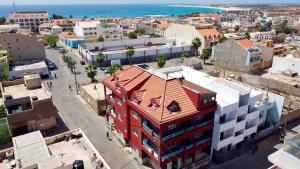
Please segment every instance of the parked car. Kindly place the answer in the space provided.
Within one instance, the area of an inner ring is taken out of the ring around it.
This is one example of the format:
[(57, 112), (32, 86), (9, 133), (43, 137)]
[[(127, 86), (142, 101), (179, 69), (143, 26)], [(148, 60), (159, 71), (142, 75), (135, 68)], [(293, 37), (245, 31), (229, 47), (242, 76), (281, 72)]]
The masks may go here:
[(47, 59), (46, 59), (46, 61), (45, 61), (47, 66), (49, 70), (53, 70), (57, 67), (55, 65), (51, 60)]

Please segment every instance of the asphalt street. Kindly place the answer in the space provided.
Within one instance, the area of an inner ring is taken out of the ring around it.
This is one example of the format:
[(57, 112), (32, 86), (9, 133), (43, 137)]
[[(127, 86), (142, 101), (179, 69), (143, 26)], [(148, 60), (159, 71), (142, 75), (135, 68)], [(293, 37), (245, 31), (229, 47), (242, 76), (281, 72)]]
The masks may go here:
[[(46, 48), (46, 54), (48, 59), (55, 63), (58, 69), (53, 71), (52, 70), (52, 75), (56, 74), (57, 79), (51, 79), (53, 86), (51, 90), (53, 101), (55, 105), (59, 111), (59, 113), (66, 125), (70, 129), (81, 128), (86, 134), (91, 141), (99, 152), (110, 166), (113, 169), (130, 169), (141, 168), (134, 159), (130, 158), (131, 157), (119, 147), (116, 142), (106, 139), (106, 135), (105, 118), (99, 116), (83, 101), (79, 95), (76, 95), (75, 86), (75, 81), (74, 76), (69, 70), (64, 62), (60, 53), (59, 54), (59, 49), (54, 49)], [(70, 51), (67, 55), (73, 57), (77, 62), (76, 68), (78, 83), (81, 84), (86, 84), (90, 82), (90, 79), (86, 77), (84, 70), (84, 66), (79, 64), (80, 59), (75, 53)], [(98, 69), (98, 74), (96, 78), (100, 79), (104, 77), (104, 73)], [(72, 91), (69, 90), (69, 85), (72, 85)], [(45, 83), (50, 80), (46, 80)]]

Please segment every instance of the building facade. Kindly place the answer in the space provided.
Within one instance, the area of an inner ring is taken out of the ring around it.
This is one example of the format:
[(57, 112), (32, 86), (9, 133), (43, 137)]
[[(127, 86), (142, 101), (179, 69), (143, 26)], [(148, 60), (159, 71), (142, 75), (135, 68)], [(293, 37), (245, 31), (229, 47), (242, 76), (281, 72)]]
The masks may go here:
[(45, 50), (43, 41), (39, 41), (35, 36), (28, 36), (20, 34), (0, 34), (0, 44), (2, 48), (7, 50), (8, 52), (8, 59), (9, 63), (14, 64), (22, 64), (33, 63), (43, 61), (47, 58), (46, 57)]
[(39, 30), (39, 26), (40, 24), (49, 22), (48, 13), (49, 12), (42, 11), (38, 11), (36, 12), (13, 12), (8, 16), (8, 20), (9, 24), (19, 24), (22, 29), (29, 29), (33, 31), (37, 31)]
[(42, 84), (40, 76), (37, 74), (24, 75), (24, 79), (19, 79), (12, 81), (6, 81), (2, 82), (1, 89), (3, 91), (3, 95), (4, 105), (7, 111), (7, 119), (10, 132), (11, 135), (14, 136), (27, 133), (32, 131), (41, 130), (45, 130), (56, 127), (56, 113), (58, 112), (52, 101), (52, 97), (50, 93), (46, 91), (46, 90)]
[(165, 37), (180, 39), (181, 39), (189, 43), (192, 43), (193, 39), (198, 38), (201, 40), (201, 46), (199, 49), (199, 53), (203, 53), (202, 52), (203, 49), (207, 50), (210, 52), (213, 46), (217, 44), (221, 35), (220, 34), (215, 28), (210, 26), (206, 27), (197, 27), (185, 24), (171, 24), (164, 33)]
[(103, 80), (104, 89), (105, 93), (112, 93), (106, 96), (107, 106), (107, 115), (110, 123), (117, 136), (125, 145), (130, 145), (132, 152), (141, 163), (149, 163), (154, 168), (168, 169), (177, 168), (196, 168), (202, 166), (209, 161), (209, 155), (211, 151), (211, 141), (212, 137), (214, 113), (216, 109), (215, 93), (202, 87), (185, 81), (181, 79), (161, 77), (135, 66), (122, 70)]
[(272, 51), (271, 49), (269, 53), (267, 51), (263, 53), (262, 49), (253, 44), (250, 40), (242, 38), (231, 38), (222, 43), (219, 44), (213, 47), (212, 56), (212, 57), (215, 61), (217, 65), (226, 69), (244, 72), (256, 72), (263, 69), (267, 68), (271, 66), (273, 57)]
[(5, 33), (18, 33), (20, 29), (20, 25), (18, 24), (12, 24), (8, 25), (0, 25), (0, 34)]
[(214, 117), (213, 142), (212, 141), (213, 155), (213, 159), (216, 161), (220, 161), (220, 155), (230, 156), (229, 152), (239, 147), (253, 138), (258, 131), (258, 128), (266, 124), (275, 124), (279, 125), (281, 113), (283, 107), (284, 97), (269, 92), (267, 93), (257, 89), (253, 89), (240, 83), (234, 82), (219, 78), (212, 77), (207, 74), (198, 71), (187, 67), (172, 67), (170, 68), (165, 68), (157, 71), (168, 74), (169, 77), (181, 77), (188, 81), (206, 88), (217, 93), (216, 97), (217, 105), (217, 110)]

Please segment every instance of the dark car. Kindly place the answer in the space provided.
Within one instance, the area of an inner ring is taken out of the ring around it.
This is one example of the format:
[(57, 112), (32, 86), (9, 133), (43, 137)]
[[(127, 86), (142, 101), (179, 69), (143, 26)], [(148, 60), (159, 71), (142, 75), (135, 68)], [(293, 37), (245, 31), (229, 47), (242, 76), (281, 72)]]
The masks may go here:
[(45, 61), (47, 66), (49, 70), (53, 70), (57, 67), (55, 65), (51, 60), (47, 59), (46, 59), (46, 61)]

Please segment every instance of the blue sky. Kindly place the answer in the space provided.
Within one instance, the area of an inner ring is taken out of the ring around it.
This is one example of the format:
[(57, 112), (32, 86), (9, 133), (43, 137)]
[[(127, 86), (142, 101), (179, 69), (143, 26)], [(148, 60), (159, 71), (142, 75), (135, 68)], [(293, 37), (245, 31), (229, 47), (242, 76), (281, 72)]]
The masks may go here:
[(58, 0), (0, 0), (0, 5), (9, 5), (13, 3), (15, 1), (16, 5), (21, 4), (131, 4), (147, 4), (162, 3), (166, 4), (187, 3), (201, 4), (222, 3), (300, 3), (300, 0), (108, 0)]

